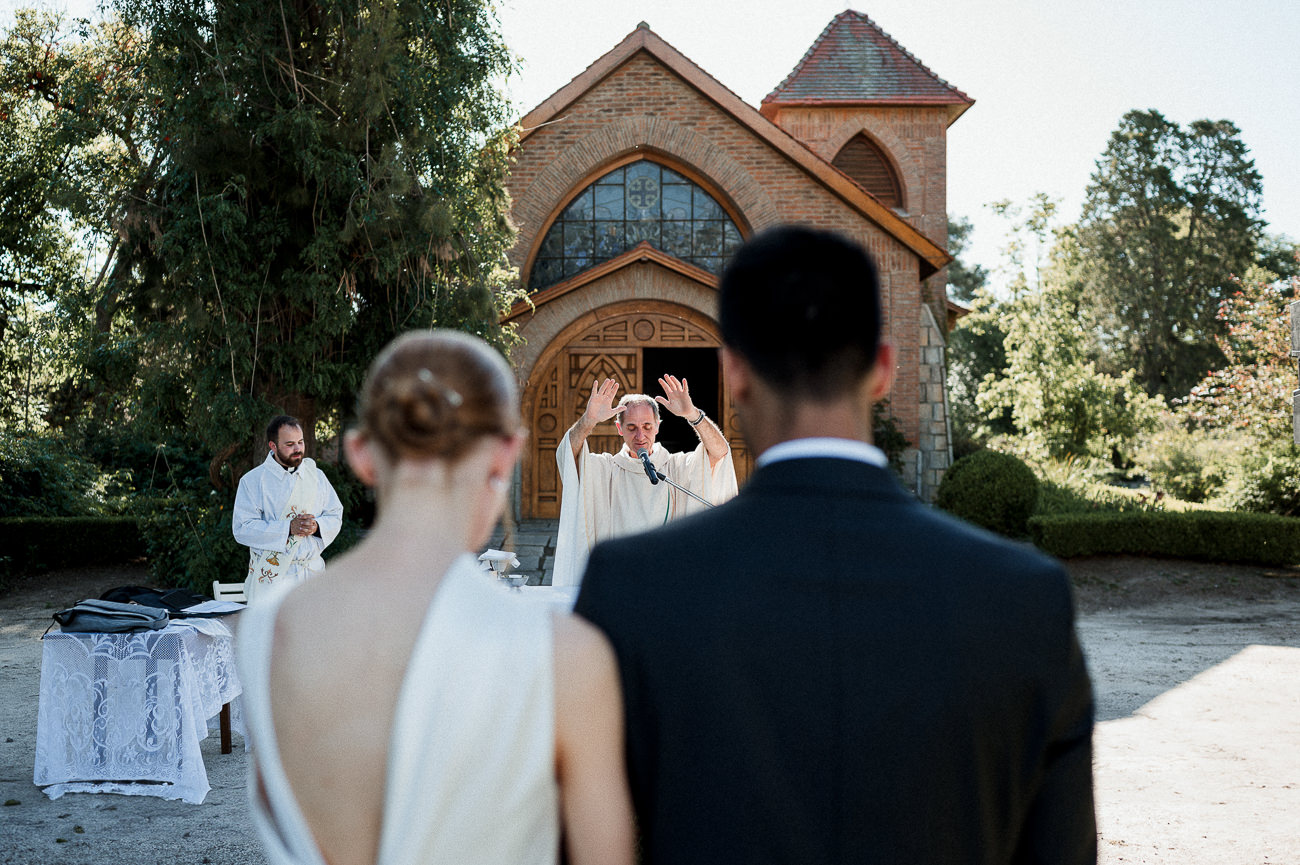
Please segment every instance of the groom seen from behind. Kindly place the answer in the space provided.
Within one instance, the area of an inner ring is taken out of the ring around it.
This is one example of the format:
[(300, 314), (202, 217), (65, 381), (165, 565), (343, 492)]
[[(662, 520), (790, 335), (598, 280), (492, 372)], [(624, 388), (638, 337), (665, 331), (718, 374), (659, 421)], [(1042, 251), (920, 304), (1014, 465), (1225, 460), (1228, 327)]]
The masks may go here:
[(1076, 633), (1069, 580), (1058, 564), (1028, 547), (1013, 544), (926, 507), (898, 485), (871, 439), (873, 405), (887, 394), (893, 371), (893, 350), (880, 340), (881, 306), (875, 265), (860, 246), (824, 232), (790, 226), (760, 234), (739, 251), (721, 280), (719, 302), (725, 381), (757, 460), (755, 474), (732, 502), (653, 532), (599, 544), (592, 553), (575, 610), (607, 633), (618, 657), (626, 706), (629, 773), (645, 863), (1085, 863), (1097, 858), (1091, 771), (1092, 692)]

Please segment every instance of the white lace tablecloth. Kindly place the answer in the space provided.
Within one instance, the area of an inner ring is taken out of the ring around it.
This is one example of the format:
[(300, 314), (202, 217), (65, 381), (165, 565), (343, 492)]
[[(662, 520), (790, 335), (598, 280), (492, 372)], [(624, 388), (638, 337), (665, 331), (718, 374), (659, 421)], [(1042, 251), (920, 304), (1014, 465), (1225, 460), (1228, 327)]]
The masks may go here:
[[(199, 804), (210, 789), (199, 743), (208, 735), (208, 720), (242, 692), (234, 664), (232, 631), (217, 618), (175, 621), (162, 630), (119, 634), (53, 633), (45, 635), (42, 658), (34, 780), (53, 800), (68, 792), (111, 792), (132, 795), (150, 795)], [(242, 733), (242, 720), (235, 711), (233, 726)]]

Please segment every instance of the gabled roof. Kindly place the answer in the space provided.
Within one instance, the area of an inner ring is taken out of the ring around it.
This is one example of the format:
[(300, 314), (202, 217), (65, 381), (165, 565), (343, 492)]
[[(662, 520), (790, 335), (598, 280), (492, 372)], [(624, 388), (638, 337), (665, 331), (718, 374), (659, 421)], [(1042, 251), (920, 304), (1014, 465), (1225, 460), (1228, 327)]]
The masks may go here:
[(563, 122), (565, 110), (598, 84), (641, 52), (645, 52), (779, 152), (851, 207), (879, 226), (918, 256), (921, 262), (920, 277), (925, 278), (948, 264), (952, 257), (903, 218), (753, 108), (657, 35), (643, 22), (617, 45), (521, 119), (520, 143), (548, 124)]
[(949, 125), (975, 101), (935, 74), (862, 13), (847, 9), (831, 21), (792, 72), (762, 102), (761, 113), (770, 118), (782, 107), (798, 105), (949, 105)]

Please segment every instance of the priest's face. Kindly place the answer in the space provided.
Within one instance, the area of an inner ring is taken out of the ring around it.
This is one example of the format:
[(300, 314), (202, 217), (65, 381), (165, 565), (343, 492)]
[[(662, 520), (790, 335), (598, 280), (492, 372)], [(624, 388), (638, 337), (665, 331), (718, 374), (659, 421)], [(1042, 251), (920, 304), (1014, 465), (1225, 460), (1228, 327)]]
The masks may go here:
[(301, 463), (305, 454), (305, 450), (303, 433), (300, 427), (290, 426), (282, 426), (279, 431), (277, 440), (269, 443), (271, 451), (275, 456), (276, 461), (286, 468), (295, 468)]
[(628, 406), (616, 422), (616, 427), (633, 456), (641, 449), (652, 450), (660, 423), (653, 409), (644, 403), (636, 403)]

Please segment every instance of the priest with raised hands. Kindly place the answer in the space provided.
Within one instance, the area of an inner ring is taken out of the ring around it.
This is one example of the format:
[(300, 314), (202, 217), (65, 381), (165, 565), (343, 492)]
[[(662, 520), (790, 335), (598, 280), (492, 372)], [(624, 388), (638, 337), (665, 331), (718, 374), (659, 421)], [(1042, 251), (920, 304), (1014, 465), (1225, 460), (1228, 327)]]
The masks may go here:
[[(611, 379), (593, 383), (585, 411), (560, 441), (556, 456), (562, 484), (561, 513), (552, 584), (558, 586), (579, 585), (590, 549), (599, 541), (650, 529), (706, 507), (669, 483), (652, 483), (646, 461), (677, 485), (716, 505), (736, 495), (737, 485), (730, 447), (715, 422), (692, 403), (687, 381), (668, 374), (658, 380), (665, 395), (626, 394), (614, 405), (619, 383)], [(687, 421), (700, 441), (691, 452), (671, 452), (655, 441), (660, 427), (660, 406)], [(598, 424), (613, 419), (624, 444), (617, 453), (591, 453), (586, 440)], [(645, 450), (646, 460), (638, 455)]]

